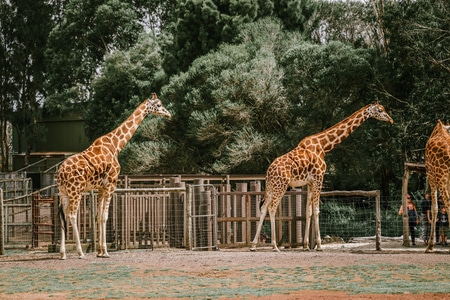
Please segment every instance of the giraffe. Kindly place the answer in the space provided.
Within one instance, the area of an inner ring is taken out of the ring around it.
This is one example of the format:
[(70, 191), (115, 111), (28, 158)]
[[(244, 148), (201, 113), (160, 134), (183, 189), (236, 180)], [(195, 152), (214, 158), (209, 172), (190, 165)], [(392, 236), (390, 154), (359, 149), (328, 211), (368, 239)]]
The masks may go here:
[(439, 119), (438, 122), (431, 134), (426, 144), (425, 151), (425, 160), (426, 174), (429, 182), (432, 199), (432, 217), (430, 237), (425, 253), (430, 253), (434, 252), (436, 222), (438, 211), (438, 202), (437, 191), (439, 190), (443, 200), (443, 202), (447, 209), (447, 211), (450, 211), (450, 159), (450, 126), (445, 126)]
[(288, 186), (293, 187), (297, 187), (307, 185), (308, 194), (306, 208), (306, 220), (305, 233), (303, 241), (303, 250), (310, 250), (308, 245), (309, 241), (309, 232), (311, 217), (315, 225), (315, 234), (317, 242), (317, 250), (321, 252), (321, 244), (318, 215), (319, 211), (320, 191), (322, 187), (323, 178), (326, 170), (325, 155), (346, 138), (358, 127), (365, 121), (370, 118), (374, 118), (381, 121), (393, 123), (392, 119), (386, 112), (383, 106), (377, 101), (360, 109), (345, 119), (331, 127), (317, 134), (306, 137), (301, 141), (296, 148), (274, 160), (269, 167), (266, 173), (266, 187), (263, 202), (260, 204), (261, 208), (261, 213), (255, 237), (250, 248), (251, 251), (255, 251), (258, 240), (264, 219), (268, 210), (271, 224), (271, 237), (273, 249), (279, 252), (276, 241), (275, 230), (275, 214), (278, 206)]
[(77, 225), (77, 213), (83, 192), (98, 189), (97, 221), (99, 233), (97, 257), (109, 257), (106, 244), (106, 224), (108, 217), (109, 202), (115, 189), (120, 171), (120, 165), (118, 161), (118, 154), (134, 134), (146, 115), (150, 113), (170, 118), (171, 115), (162, 104), (155, 93), (152, 93), (152, 98), (143, 101), (127, 119), (119, 126), (107, 134), (98, 138), (85, 150), (66, 159), (59, 167), (57, 173), (57, 181), (60, 198), (61, 238), (60, 255), (60, 259), (66, 259), (65, 246), (65, 238), (67, 218), (71, 221), (73, 232), (76, 242), (76, 248), (80, 259), (85, 257), (82, 250)]

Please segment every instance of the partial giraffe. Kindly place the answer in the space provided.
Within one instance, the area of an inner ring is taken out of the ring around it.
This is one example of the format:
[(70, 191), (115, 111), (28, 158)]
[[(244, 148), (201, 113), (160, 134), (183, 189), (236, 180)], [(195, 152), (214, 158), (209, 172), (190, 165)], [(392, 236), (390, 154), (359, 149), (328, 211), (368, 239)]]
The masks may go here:
[(288, 186), (293, 187), (297, 187), (307, 185), (308, 191), (306, 210), (306, 221), (305, 232), (303, 240), (303, 246), (304, 250), (309, 250), (309, 232), (311, 217), (315, 225), (315, 235), (317, 243), (317, 250), (321, 251), (321, 243), (319, 225), (319, 209), (320, 193), (322, 186), (323, 178), (326, 170), (325, 155), (340, 143), (365, 121), (370, 118), (374, 118), (381, 121), (393, 123), (392, 119), (386, 112), (383, 106), (376, 102), (364, 107), (357, 111), (347, 118), (326, 130), (317, 134), (309, 136), (300, 141), (297, 147), (285, 154), (275, 159), (269, 167), (266, 174), (266, 186), (265, 193), (262, 205), (260, 218), (255, 236), (250, 249), (255, 252), (263, 222), (268, 209), (271, 223), (271, 239), (274, 250), (279, 251), (276, 240), (275, 231), (275, 216), (277, 208)]
[(67, 217), (71, 222), (76, 243), (76, 248), (80, 259), (85, 257), (82, 251), (77, 224), (77, 213), (83, 192), (98, 189), (97, 220), (99, 233), (97, 257), (109, 257), (106, 244), (106, 224), (108, 217), (109, 202), (115, 189), (120, 171), (120, 165), (118, 161), (118, 154), (130, 139), (146, 116), (150, 113), (170, 118), (171, 114), (164, 107), (156, 95), (152, 92), (152, 98), (143, 101), (129, 117), (118, 127), (109, 133), (98, 138), (85, 150), (66, 159), (59, 167), (57, 171), (57, 181), (60, 197), (60, 216), (62, 225), (61, 236), (60, 259), (66, 259), (65, 246), (65, 235), (67, 227)]
[(445, 126), (439, 119), (426, 144), (425, 151), (425, 161), (426, 173), (430, 187), (432, 199), (432, 215), (431, 230), (428, 245), (425, 252), (428, 253), (434, 252), (435, 237), (436, 223), (438, 211), (438, 197), (437, 195), (438, 189), (442, 197), (443, 201), (448, 213), (450, 210), (450, 140), (450, 126)]

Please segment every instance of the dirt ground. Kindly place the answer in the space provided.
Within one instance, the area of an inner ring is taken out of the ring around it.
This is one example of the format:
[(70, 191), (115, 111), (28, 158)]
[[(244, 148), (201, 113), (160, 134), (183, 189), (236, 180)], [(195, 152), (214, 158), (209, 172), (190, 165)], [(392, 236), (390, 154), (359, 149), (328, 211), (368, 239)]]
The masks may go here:
[(59, 254), (36, 250), (25, 252), (10, 251), (4, 256), (0, 256), (0, 299), (18, 299), (23, 300), (48, 299), (207, 299), (353, 299), (450, 299), (450, 268), (448, 247), (437, 246), (434, 254), (424, 254), (425, 246), (403, 247), (400, 240), (382, 240), (382, 251), (376, 251), (374, 240), (369, 240), (343, 244), (326, 244), (323, 251), (304, 251), (300, 249), (284, 249), (279, 254), (266, 247), (261, 247), (254, 253), (245, 248), (210, 251), (188, 251), (181, 249), (134, 250), (111, 252), (111, 258), (96, 258), (94, 253), (89, 253), (81, 261), (72, 250), (65, 261), (58, 260)]

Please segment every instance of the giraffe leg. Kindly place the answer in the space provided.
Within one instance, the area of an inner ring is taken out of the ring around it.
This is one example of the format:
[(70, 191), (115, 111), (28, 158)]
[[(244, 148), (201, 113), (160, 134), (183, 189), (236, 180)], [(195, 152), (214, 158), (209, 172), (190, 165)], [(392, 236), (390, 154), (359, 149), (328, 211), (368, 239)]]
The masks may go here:
[(432, 220), (431, 224), (430, 235), (428, 245), (425, 251), (425, 253), (433, 253), (434, 251), (435, 240), (436, 222), (438, 210), (437, 191), (437, 189), (435, 185), (430, 181), (430, 185), (432, 200), (431, 210), (432, 214)]
[(106, 238), (106, 225), (108, 217), (109, 201), (110, 197), (111, 197), (110, 193), (99, 191), (99, 199), (97, 215), (97, 222), (99, 233), (98, 242), (97, 257), (107, 258), (111, 257), (110, 256), (107, 251)]
[(312, 220), (314, 221), (315, 227), (315, 238), (317, 247), (316, 250), (318, 251), (322, 251), (321, 246), (321, 240), (319, 224), (319, 216), (320, 208), (319, 210), (320, 192), (320, 188), (319, 190), (315, 190), (313, 193), (312, 200)]
[(79, 234), (77, 223), (77, 215), (75, 211), (75, 214), (71, 213), (69, 213), (69, 218), (71, 222), (74, 236), (75, 237), (76, 245), (76, 249), (80, 259), (84, 259), (85, 257), (82, 250)]
[(319, 207), (315, 206), (313, 209), (312, 220), (314, 221), (315, 227), (316, 246), (317, 245), (316, 251), (322, 251), (321, 245), (321, 241), (319, 223)]
[(306, 211), (305, 230), (304, 236), (303, 239), (303, 250), (308, 251), (310, 251), (309, 244), (309, 235), (311, 219), (312, 210), (312, 206), (308, 203), (307, 202)]
[(277, 246), (276, 234), (275, 219), (276, 211), (276, 207), (271, 206), (269, 207), (269, 211), (271, 226), (271, 238), (274, 252), (275, 251), (280, 252), (280, 251)]
[(63, 221), (64, 216), (60, 216), (61, 222), (61, 233), (60, 250), (60, 258), (61, 260), (65, 260), (66, 259), (65, 246), (65, 225), (63, 225), (64, 219)]
[(267, 208), (271, 201), (271, 198), (267, 197), (265, 197), (265, 203), (264, 201), (262, 208), (261, 206), (260, 219), (257, 228), (256, 233), (251, 245), (250, 250), (251, 251), (256, 251), (256, 246), (259, 240), (259, 238), (264, 220), (265, 217), (267, 213)]
[[(61, 235), (60, 258), (62, 260), (66, 259), (65, 246), (65, 235), (67, 227), (66, 220), (66, 215), (71, 223), (76, 244), (76, 249), (80, 259), (85, 258), (82, 249), (78, 231), (77, 220), (78, 203), (79, 203), (81, 199), (81, 195), (74, 197), (63, 196), (61, 196), (62, 214), (60, 217), (62, 223), (61, 230)], [(72, 207), (73, 207), (72, 211), (70, 210), (69, 203), (72, 202)]]
[(66, 259), (65, 246), (65, 236), (67, 225), (65, 212), (68, 204), (68, 197), (60, 193), (60, 201), (59, 214), (61, 225), (61, 231), (60, 252), (60, 257), (61, 261)]
[(311, 194), (309, 186), (308, 187), (307, 201), (306, 208), (306, 213), (305, 226), (305, 230), (303, 238), (303, 250), (306, 251), (310, 251), (309, 244), (309, 235), (311, 219), (312, 211), (312, 205)]

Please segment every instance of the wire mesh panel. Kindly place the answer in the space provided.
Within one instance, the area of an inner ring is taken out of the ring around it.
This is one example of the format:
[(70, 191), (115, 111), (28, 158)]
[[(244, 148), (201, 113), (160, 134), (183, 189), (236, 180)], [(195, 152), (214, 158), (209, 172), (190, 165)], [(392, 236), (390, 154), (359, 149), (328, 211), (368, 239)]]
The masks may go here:
[[(246, 183), (236, 187), (237, 191), (223, 191), (218, 193), (217, 202), (218, 230), (218, 239), (221, 245), (240, 246), (249, 246), (254, 237), (260, 217), (260, 204), (265, 192), (261, 192), (259, 182), (250, 182), (250, 191), (247, 191)], [(305, 204), (302, 198), (306, 193), (299, 190), (294, 190), (286, 192), (278, 208), (276, 215), (276, 229), (277, 243), (292, 247), (296, 246), (301, 242), (304, 225), (304, 208)], [(258, 238), (260, 244), (271, 244), (271, 227), (268, 214), (266, 214), (260, 236)]]
[(109, 230), (113, 238), (112, 242), (118, 249), (139, 248), (153, 248), (154, 246), (183, 247), (184, 235), (184, 199), (185, 195), (184, 188), (152, 188), (144, 189), (118, 189), (114, 195), (112, 201), (110, 208), (110, 214), (111, 218), (108, 221), (107, 232)]
[(22, 246), (31, 247), (32, 233), (32, 208), (31, 203), (23, 203), (5, 202), (3, 206), (4, 214), (4, 242), (9, 246)]
[(191, 220), (191, 234), (190, 232), (192, 250), (213, 250), (217, 249), (217, 231), (216, 208), (216, 196), (214, 185), (192, 185), (190, 190), (191, 204), (190, 212)]

